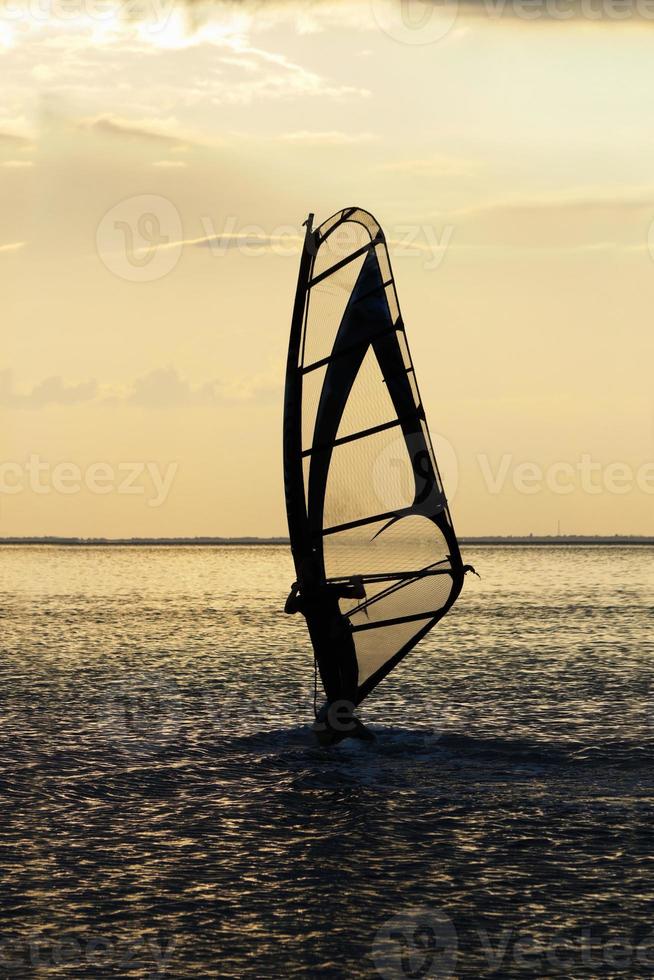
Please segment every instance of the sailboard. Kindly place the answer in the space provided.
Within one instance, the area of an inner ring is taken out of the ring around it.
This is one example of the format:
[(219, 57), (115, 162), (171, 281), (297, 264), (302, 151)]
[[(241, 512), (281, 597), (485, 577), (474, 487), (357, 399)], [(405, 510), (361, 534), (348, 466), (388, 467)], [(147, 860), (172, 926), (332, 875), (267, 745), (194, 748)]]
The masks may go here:
[(313, 229), (313, 214), (307, 220), (289, 341), (284, 406), (284, 479), (290, 541), (297, 577), (295, 592), (307, 600), (299, 609), (305, 616), (328, 700), (334, 699), (334, 682), (329, 690), (330, 646), (320, 605), (337, 600), (336, 616), (356, 659), (350, 698), (358, 705), (446, 614), (461, 592), (465, 572), (428, 428), (407, 340), (384, 234), (374, 216), (358, 207), (348, 207)]

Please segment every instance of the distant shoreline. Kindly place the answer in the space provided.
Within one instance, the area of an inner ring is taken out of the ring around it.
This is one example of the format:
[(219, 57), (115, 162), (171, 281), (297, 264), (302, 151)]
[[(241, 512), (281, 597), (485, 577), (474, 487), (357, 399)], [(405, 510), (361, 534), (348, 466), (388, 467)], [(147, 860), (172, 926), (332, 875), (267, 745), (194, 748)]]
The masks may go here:
[[(289, 546), (289, 538), (279, 537), (264, 538), (256, 537), (237, 537), (233, 538), (219, 537), (139, 538), (88, 538), (46, 536), (42, 537), (0, 537), (0, 545), (23, 546), (33, 545), (98, 547), (120, 546), (146, 547), (157, 546), (167, 547), (184, 546), (284, 546)], [(472, 545), (558, 546), (575, 545), (654, 546), (654, 536), (584, 536), (580, 535), (556, 536), (476, 536), (460, 537), (460, 543), (465, 546)]]

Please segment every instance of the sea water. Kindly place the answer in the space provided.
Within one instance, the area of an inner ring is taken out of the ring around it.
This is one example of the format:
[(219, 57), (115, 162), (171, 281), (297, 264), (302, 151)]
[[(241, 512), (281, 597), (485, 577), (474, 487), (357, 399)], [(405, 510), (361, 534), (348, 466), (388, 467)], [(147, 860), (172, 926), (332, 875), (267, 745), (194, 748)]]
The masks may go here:
[(377, 742), (322, 749), (312, 742), (313, 663), (302, 619), (281, 612), (293, 574), (287, 548), (271, 546), (179, 547), (4, 547), (0, 548), (0, 976), (375, 977), (650, 976), (654, 974), (654, 774), (654, 548), (632, 546), (485, 546), (464, 550), (483, 578), (469, 577), (456, 607), (363, 704), (360, 715), (377, 734)]

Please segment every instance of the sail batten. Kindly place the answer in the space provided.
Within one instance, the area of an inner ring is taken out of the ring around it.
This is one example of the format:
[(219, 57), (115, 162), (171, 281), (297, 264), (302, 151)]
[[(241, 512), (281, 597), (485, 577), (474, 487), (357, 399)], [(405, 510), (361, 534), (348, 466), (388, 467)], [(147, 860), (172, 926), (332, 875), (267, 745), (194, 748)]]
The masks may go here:
[(374, 435), (392, 428), (400, 427), (405, 423), (417, 418), (423, 417), (418, 411), (410, 416), (408, 416), (403, 419), (398, 419), (367, 428), (336, 439), (331, 444), (314, 446), (302, 453), (304, 457), (310, 456), (316, 453), (327, 451), (338, 446)]
[(398, 518), (412, 513), (412, 508), (406, 508), (403, 510), (394, 510), (379, 514), (374, 515), (322, 529), (322, 536), (337, 534), (349, 530), (363, 527), (393, 518)]
[[(370, 343), (370, 337), (366, 338), (350, 345), (332, 352), (330, 355), (301, 368), (302, 373), (306, 374), (329, 364), (334, 360), (346, 356), (351, 353), (355, 352), (359, 349), (368, 347)], [(401, 326), (397, 324), (379, 331), (375, 335), (376, 340), (387, 336), (402, 330)]]
[[(441, 569), (429, 566), (429, 567), (417, 570), (407, 571), (398, 571), (375, 574), (365, 574), (358, 577), (365, 583), (377, 583), (386, 581), (407, 580), (432, 575), (451, 574), (450, 569)], [(326, 578), (327, 584), (343, 584), (352, 582), (353, 578), (352, 576)], [(447, 563), (450, 559), (444, 559)]]
[(363, 623), (351, 626), (352, 633), (355, 633), (370, 630), (386, 628), (393, 626), (425, 621), (434, 619), (440, 615), (441, 609), (429, 611), (386, 619), (373, 622)]
[(370, 252), (376, 243), (371, 242), (354, 251), (349, 255), (342, 259), (331, 267), (323, 271), (310, 280), (308, 286), (309, 290), (313, 288), (325, 279), (333, 275), (351, 262), (363, 255)]
[(316, 646), (326, 622), (320, 599), (330, 610), (332, 632), (356, 659), (356, 702), (360, 702), (450, 609), (463, 585), (463, 566), (428, 429), (397, 299), (397, 291), (383, 232), (374, 217), (359, 208), (346, 208), (314, 231), (308, 223), (287, 361), (284, 438), (286, 495), (291, 545), (301, 591), (309, 600), (304, 610), (323, 679), (329, 674), (330, 651), (323, 641)]

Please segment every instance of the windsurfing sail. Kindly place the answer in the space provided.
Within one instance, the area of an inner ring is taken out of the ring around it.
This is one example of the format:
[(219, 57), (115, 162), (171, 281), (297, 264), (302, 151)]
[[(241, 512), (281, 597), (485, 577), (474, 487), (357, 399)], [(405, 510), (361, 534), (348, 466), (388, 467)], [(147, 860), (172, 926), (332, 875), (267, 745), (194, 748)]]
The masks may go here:
[(352, 206), (336, 214), (313, 230), (313, 214), (308, 217), (292, 321), (287, 365), (284, 414), (284, 473), (289, 532), (300, 592), (310, 566), (314, 596), (332, 586), (338, 588), (340, 615), (355, 644), (358, 677), (356, 703), (360, 703), (452, 606), (463, 586), (464, 568), (430, 438), (401, 315), (384, 234), (373, 215)]

